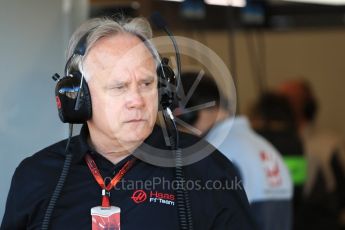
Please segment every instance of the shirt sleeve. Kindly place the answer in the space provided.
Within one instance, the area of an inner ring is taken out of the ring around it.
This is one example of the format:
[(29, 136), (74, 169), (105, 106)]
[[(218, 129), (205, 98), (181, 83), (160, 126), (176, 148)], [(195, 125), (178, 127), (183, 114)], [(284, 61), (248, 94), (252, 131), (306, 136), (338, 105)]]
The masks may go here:
[(223, 184), (226, 189), (222, 191), (217, 191), (221, 194), (216, 195), (217, 199), (217, 203), (219, 203), (223, 206), (218, 212), (213, 222), (213, 227), (210, 229), (221, 230), (226, 229), (249, 230), (253, 230), (258, 228), (253, 218), (245, 191), (243, 185), (242, 180), (237, 167), (221, 154), (214, 155), (219, 162), (223, 163), (221, 169), (222, 175), (219, 177)]
[(7, 199), (6, 205), (5, 212), (1, 225), (0, 230), (13, 230), (26, 229), (27, 217), (27, 216), (24, 211), (22, 206), (21, 208), (17, 201), (18, 196), (22, 196), (20, 193), (21, 190), (18, 183), (18, 168), (17, 168), (12, 178), (11, 184)]
[(248, 218), (245, 220), (243, 220), (243, 216), (241, 216), (238, 212), (234, 214), (230, 209), (228, 209), (224, 208), (216, 217), (213, 224), (211, 229), (214, 230), (226, 230), (230, 229), (243, 230), (253, 230), (257, 229), (256, 226), (251, 219), (252, 218)]

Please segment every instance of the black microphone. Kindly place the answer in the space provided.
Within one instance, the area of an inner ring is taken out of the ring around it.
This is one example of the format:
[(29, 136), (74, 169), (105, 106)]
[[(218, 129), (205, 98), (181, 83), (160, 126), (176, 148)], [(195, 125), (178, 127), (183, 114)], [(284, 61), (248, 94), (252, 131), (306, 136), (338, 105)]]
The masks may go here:
[[(167, 114), (171, 121), (171, 125), (172, 125), (175, 132), (175, 136), (171, 135), (169, 138), (172, 143), (172, 148), (174, 152), (175, 156), (175, 178), (179, 183), (183, 187), (176, 190), (177, 197), (181, 198), (183, 199), (177, 199), (177, 203), (179, 223), (180, 229), (184, 229), (193, 230), (192, 215), (190, 200), (188, 194), (183, 185), (183, 181), (185, 181), (184, 176), (182, 165), (182, 152), (179, 145), (179, 134), (172, 112), (168, 106), (166, 109)], [(173, 44), (175, 50), (177, 69), (177, 79), (176, 92), (179, 92), (180, 79), (181, 67), (180, 55), (178, 47), (174, 36), (167, 27), (167, 24), (158, 12), (154, 12), (151, 16), (151, 21), (155, 24), (157, 28), (162, 29), (167, 33), (169, 37)], [(167, 64), (167, 60), (163, 60)]]
[(168, 29), (167, 24), (160, 14), (160, 13), (156, 11), (156, 12), (153, 13), (150, 18), (153, 24), (159, 29), (161, 29), (165, 31), (168, 35), (173, 44), (175, 52), (176, 61), (177, 69), (177, 79), (176, 92), (179, 92), (180, 84), (181, 65), (180, 54), (177, 44), (177, 43), (172, 32)]

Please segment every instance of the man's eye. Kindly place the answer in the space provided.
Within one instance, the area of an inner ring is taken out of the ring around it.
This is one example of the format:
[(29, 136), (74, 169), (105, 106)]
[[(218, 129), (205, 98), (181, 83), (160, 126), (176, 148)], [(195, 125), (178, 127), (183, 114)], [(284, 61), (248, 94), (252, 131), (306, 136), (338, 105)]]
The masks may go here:
[(152, 85), (153, 83), (153, 81), (145, 81), (147, 82), (143, 82), (142, 85), (142, 86), (147, 87)]
[(125, 88), (125, 86), (123, 85), (115, 85), (110, 87), (109, 88), (109, 89), (120, 90)]
[(127, 86), (122, 84), (118, 85), (116, 85), (110, 86), (108, 87), (109, 93), (111, 93), (113, 95), (119, 95), (125, 92), (127, 88)]

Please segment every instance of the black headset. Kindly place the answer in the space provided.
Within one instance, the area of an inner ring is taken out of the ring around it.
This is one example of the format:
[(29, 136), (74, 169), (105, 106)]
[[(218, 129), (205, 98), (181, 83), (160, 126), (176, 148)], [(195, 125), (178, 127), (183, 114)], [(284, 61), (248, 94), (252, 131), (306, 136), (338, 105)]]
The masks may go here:
[[(78, 69), (71, 69), (70, 66), (75, 57), (80, 57), (85, 56), (87, 40), (90, 34), (94, 29), (90, 30), (92, 31), (86, 33), (78, 42), (72, 54), (67, 61), (65, 67), (65, 76), (60, 79), (60, 76), (56, 73), (52, 78), (57, 82), (55, 90), (56, 101), (59, 117), (63, 123), (80, 124), (84, 123), (92, 117), (92, 108), (91, 97), (88, 86), (81, 71)], [(177, 83), (175, 73), (168, 64), (169, 59), (165, 58), (160, 59), (156, 70), (157, 74), (158, 82), (159, 106), (159, 110), (164, 110), (170, 108), (177, 105), (176, 86)], [(142, 41), (146, 44), (146, 40), (141, 36), (137, 35)], [(154, 57), (156, 56), (148, 45), (147, 46), (152, 53)]]

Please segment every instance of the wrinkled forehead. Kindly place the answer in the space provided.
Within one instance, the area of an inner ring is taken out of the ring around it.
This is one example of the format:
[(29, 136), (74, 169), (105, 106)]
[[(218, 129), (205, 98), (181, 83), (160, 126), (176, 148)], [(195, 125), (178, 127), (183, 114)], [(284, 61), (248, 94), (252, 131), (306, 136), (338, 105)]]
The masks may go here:
[(127, 33), (122, 33), (116, 35), (100, 38), (90, 50), (85, 60), (84, 67), (88, 74), (93, 75), (96, 73), (105, 72), (110, 74), (110, 72), (127, 71), (138, 71), (155, 72), (159, 60), (155, 53), (153, 46), (147, 41), (143, 41), (140, 37)]

